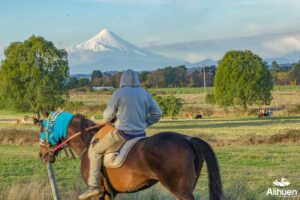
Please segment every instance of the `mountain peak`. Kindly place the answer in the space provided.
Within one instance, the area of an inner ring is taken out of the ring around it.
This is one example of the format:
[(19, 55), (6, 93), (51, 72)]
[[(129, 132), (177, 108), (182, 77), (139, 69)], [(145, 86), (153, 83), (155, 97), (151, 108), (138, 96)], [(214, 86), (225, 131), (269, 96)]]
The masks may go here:
[(89, 73), (93, 70), (100, 69), (103, 71), (119, 70), (123, 70), (127, 68), (135, 69), (139, 71), (143, 69), (147, 69), (149, 70), (155, 67), (160, 67), (174, 65), (178, 65), (181, 61), (173, 59), (167, 58), (163, 56), (156, 54), (138, 47), (126, 41), (111, 31), (107, 29), (103, 29), (94, 36), (86, 41), (78, 45), (74, 48), (70, 50), (69, 58), (70, 58), (71, 73), (84, 73), (88, 72)]
[(133, 45), (127, 42), (121, 38), (119, 37), (111, 31), (107, 29), (102, 29), (98, 34), (87, 41), (75, 47), (79, 50), (88, 50), (97, 52), (100, 51), (109, 51), (116, 50), (125, 51)]
[(103, 29), (95, 36), (93, 38), (101, 39), (106, 38), (111, 38), (116, 36), (115, 34), (108, 29), (104, 28), (106, 29)]

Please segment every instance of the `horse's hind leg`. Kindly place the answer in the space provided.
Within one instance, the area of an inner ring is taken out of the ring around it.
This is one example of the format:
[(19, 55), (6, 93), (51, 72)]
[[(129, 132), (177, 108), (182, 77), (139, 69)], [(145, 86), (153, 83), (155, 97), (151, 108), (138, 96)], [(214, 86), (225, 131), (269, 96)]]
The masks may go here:
[(184, 164), (187, 166), (182, 166), (178, 165), (174, 168), (167, 173), (160, 173), (159, 181), (160, 181), (162, 185), (166, 187), (178, 200), (195, 200), (193, 193), (197, 177), (196, 173), (194, 169), (194, 165), (191, 161), (190, 164)]
[[(183, 181), (177, 180), (173, 180), (171, 179), (167, 182), (165, 182), (161, 181), (162, 185), (164, 185), (176, 198), (176, 200), (195, 200), (195, 198), (193, 194), (194, 186), (194, 179), (190, 180), (191, 181), (185, 180), (181, 180)], [(177, 182), (178, 181), (180, 182)]]
[(190, 194), (176, 195), (175, 194), (176, 200), (195, 200), (195, 198), (193, 194), (192, 193)]

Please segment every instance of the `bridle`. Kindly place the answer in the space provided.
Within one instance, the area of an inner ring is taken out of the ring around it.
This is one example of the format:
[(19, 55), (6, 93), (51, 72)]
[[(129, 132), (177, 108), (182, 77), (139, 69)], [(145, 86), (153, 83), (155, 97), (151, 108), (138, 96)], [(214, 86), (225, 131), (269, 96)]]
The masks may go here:
[[(97, 124), (95, 125), (84, 129), (84, 131), (81, 131), (76, 133), (70, 137), (66, 139), (62, 142), (56, 145), (57, 146), (53, 146), (49, 143), (48, 139), (45, 141), (41, 139), (40, 141), (40, 145), (42, 146), (46, 146), (47, 147), (49, 151), (47, 152), (51, 155), (55, 155), (55, 153), (61, 150), (65, 147), (66, 147), (69, 142), (79, 136), (84, 132), (87, 132), (96, 129), (100, 129), (110, 123), (103, 123), (101, 124)], [(80, 153), (80, 158), (82, 155), (87, 149), (86, 148)], [(46, 130), (47, 137), (46, 138), (48, 138), (48, 134)]]

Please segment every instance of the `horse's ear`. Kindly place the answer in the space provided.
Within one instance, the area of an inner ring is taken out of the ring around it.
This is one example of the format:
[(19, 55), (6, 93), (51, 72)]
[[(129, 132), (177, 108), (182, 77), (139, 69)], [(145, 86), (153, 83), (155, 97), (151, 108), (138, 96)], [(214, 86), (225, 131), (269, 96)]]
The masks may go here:
[(43, 109), (41, 112), (44, 118), (48, 118), (50, 114), (50, 111), (47, 109)]

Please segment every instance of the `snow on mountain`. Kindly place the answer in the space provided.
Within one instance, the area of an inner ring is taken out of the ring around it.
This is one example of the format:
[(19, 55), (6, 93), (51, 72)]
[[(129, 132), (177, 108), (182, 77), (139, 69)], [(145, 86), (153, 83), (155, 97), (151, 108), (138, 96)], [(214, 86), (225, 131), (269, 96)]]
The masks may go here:
[(104, 30), (100, 31), (97, 35), (85, 42), (76, 46), (76, 49), (81, 50), (89, 50), (98, 52), (99, 51), (111, 51), (115, 49), (117, 50), (124, 51), (132, 49), (135, 49), (136, 47), (127, 42), (113, 33), (107, 29), (102, 29)]
[(126, 41), (107, 29), (102, 29), (97, 35), (86, 41), (74, 47), (69, 50), (70, 70), (72, 74), (77, 73), (90, 73), (94, 70), (108, 71), (113, 70), (117, 70), (121, 71), (129, 68), (134, 69), (139, 71), (146, 70), (152, 70), (161, 67), (180, 65), (184, 61), (168, 58), (151, 52), (151, 51), (140, 48)]

